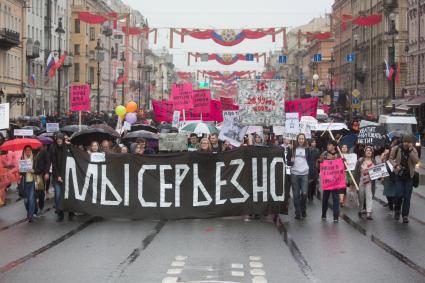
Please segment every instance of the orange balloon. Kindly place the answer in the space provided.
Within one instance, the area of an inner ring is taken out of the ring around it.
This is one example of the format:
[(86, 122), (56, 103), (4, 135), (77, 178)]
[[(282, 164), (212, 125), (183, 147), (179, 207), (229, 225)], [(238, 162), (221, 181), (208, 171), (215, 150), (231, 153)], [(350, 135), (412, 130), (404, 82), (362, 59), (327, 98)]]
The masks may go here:
[(131, 101), (127, 103), (126, 107), (127, 113), (135, 112), (136, 111), (138, 107), (136, 103), (133, 101)]

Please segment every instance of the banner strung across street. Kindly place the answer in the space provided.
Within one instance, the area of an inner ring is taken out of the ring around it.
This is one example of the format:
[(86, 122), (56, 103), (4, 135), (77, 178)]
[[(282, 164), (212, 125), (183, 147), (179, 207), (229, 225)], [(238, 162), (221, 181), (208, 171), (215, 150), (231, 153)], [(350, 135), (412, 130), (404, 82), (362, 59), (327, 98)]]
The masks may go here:
[(320, 172), (321, 186), (322, 190), (334, 190), (339, 189), (347, 187), (346, 186), (345, 170), (343, 160), (339, 158), (334, 160), (325, 160), (321, 163), (320, 168)]
[(118, 154), (106, 154), (106, 162), (90, 163), (90, 155), (70, 145), (64, 174), (65, 180), (61, 208), (68, 211), (81, 212), (95, 216), (110, 217), (172, 219), (221, 217), (254, 214), (273, 214), (283, 212), (285, 171), (283, 149), (248, 146), (218, 154), (195, 152), (188, 152), (141, 156)]
[(269, 126), (284, 125), (285, 119), (284, 99), (285, 95), (285, 81), (279, 80), (238, 80), (238, 96), (239, 114), (242, 125), (250, 125)]
[(362, 128), (361, 127), (357, 138), (357, 140), (359, 144), (375, 146), (381, 146), (381, 147), (385, 146), (386, 139), (385, 136), (385, 128), (382, 126), (367, 126)]
[(319, 97), (313, 97), (315, 98), (310, 98), (300, 99), (288, 101), (285, 102), (285, 112), (297, 112), (299, 113), (299, 117), (306, 116), (311, 116), (315, 118), (317, 114), (318, 98)]

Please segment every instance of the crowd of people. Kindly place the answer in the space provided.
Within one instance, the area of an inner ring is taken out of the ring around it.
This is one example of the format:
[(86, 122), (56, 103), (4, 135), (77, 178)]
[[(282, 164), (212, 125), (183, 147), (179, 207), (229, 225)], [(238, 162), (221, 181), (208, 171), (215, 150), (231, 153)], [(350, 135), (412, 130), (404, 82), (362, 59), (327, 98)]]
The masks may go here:
[[(282, 147), (286, 165), (284, 210), (288, 211), (290, 200), (292, 199), (295, 218), (301, 220), (307, 217), (308, 202), (313, 202), (316, 196), (321, 197), (322, 201), (322, 220), (326, 221), (330, 195), (332, 199), (333, 222), (339, 221), (341, 207), (345, 206), (348, 200), (347, 194), (355, 195), (354, 200), (358, 200), (358, 215), (369, 220), (373, 220), (373, 197), (375, 193), (376, 182), (382, 182), (388, 203), (388, 209), (394, 212), (394, 218), (399, 221), (401, 217), (404, 224), (408, 223), (410, 204), (415, 174), (415, 167), (419, 160), (418, 153), (414, 146), (414, 137), (409, 135), (401, 137), (393, 137), (384, 148), (356, 145), (350, 148), (347, 144), (341, 143), (341, 134), (337, 133), (334, 137), (313, 132), (312, 138), (307, 139), (304, 133), (299, 134), (295, 141), (266, 132), (247, 134), (241, 146), (257, 146)], [(60, 193), (63, 187), (66, 146), (71, 146), (69, 137), (61, 132), (55, 134), (53, 145), (46, 145), (35, 151), (29, 146), (25, 147), (22, 153), (22, 159), (30, 160), (33, 165), (32, 170), (23, 173), (19, 187), (24, 198), (28, 221), (32, 222), (34, 217), (43, 213), (45, 200), (48, 196), (49, 188), (53, 187), (57, 219), (61, 222), (64, 218), (64, 212), (59, 209)], [(320, 178), (320, 164), (325, 160), (345, 159), (347, 153), (355, 153), (358, 157), (355, 169), (350, 173), (347, 168), (346, 186), (335, 190), (317, 190)], [(147, 139), (139, 138), (134, 142), (124, 145), (111, 140), (93, 141), (88, 146), (78, 145), (79, 149), (88, 153), (116, 153), (142, 155), (151, 154), (158, 154), (158, 149), (150, 147)], [(221, 141), (217, 133), (199, 135), (191, 132), (188, 136), (188, 151), (196, 151), (216, 154), (236, 148), (227, 141)], [(390, 175), (377, 180), (371, 180), (368, 170), (379, 162), (386, 162)], [(178, 130), (173, 128), (171, 132)], [(71, 219), (74, 214), (70, 213)]]

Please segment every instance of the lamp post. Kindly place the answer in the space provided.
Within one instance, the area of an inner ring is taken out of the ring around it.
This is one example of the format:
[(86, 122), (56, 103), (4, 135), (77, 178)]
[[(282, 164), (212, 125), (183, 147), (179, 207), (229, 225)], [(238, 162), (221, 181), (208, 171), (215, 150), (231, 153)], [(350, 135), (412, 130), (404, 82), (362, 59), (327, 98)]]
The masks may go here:
[[(391, 36), (391, 45), (388, 46), (388, 51), (389, 63), (391, 69), (392, 67), (395, 71), (395, 37), (398, 33), (395, 22), (396, 16), (396, 14), (392, 13), (390, 13), (388, 17), (389, 17), (390, 22), (389, 23), (389, 30), (387, 33), (387, 35)], [(394, 76), (388, 81), (389, 97), (392, 101), (392, 112), (395, 112), (395, 105), (394, 101), (396, 97), (395, 98), (395, 93), (396, 89)]]
[[(61, 56), (61, 38), (65, 31), (62, 26), (62, 17), (60, 17), (58, 22), (58, 26), (55, 30), (55, 31), (58, 35), (58, 51), (59, 59)], [(57, 110), (58, 116), (60, 116), (61, 110), (61, 99), (60, 95), (61, 89), (61, 69), (63, 68), (59, 68), (58, 71), (58, 75), (57, 94), (58, 98), (57, 96), (58, 101), (57, 106)]]
[(97, 114), (101, 113), (100, 112), (100, 63), (101, 57), (100, 59), (102, 49), (101, 44), (100, 37), (97, 41), (96, 48), (95, 46), (97, 61)]
[(126, 66), (124, 66), (126, 59), (125, 60), (125, 55), (124, 50), (121, 54), (121, 56), (120, 60), (122, 63), (122, 77), (123, 75), (122, 80), (122, 96), (121, 105), (124, 105), (125, 101), (124, 89), (125, 85), (124, 74), (125, 76), (124, 71), (125, 73), (124, 68)]
[(141, 75), (142, 69), (143, 67), (141, 63), (139, 62), (137, 66), (138, 74), (138, 105), (140, 108), (141, 100)]
[(312, 78), (313, 78), (313, 91), (314, 93), (316, 89), (316, 85), (318, 88), (318, 85), (319, 75), (316, 73), (315, 72)]

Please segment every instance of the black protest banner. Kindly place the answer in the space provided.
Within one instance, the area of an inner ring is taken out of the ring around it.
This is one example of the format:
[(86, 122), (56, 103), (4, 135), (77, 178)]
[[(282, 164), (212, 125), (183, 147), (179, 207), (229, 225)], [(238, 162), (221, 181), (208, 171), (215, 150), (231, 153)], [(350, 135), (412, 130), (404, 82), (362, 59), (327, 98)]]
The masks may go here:
[(283, 152), (282, 148), (245, 147), (218, 154), (195, 152), (172, 153), (166, 154), (141, 156), (118, 154), (107, 154), (104, 163), (90, 163), (90, 156), (76, 148), (69, 147), (64, 175), (65, 180), (61, 206), (64, 210), (87, 213), (94, 216), (132, 218), (151, 218), (170, 219), (219, 217), (252, 214), (271, 214), (283, 211), (284, 191), (284, 173)]
[(357, 138), (357, 143), (359, 144), (375, 146), (379, 146), (381, 147), (385, 146), (386, 139), (385, 136), (385, 128), (382, 126), (368, 126), (360, 128)]

